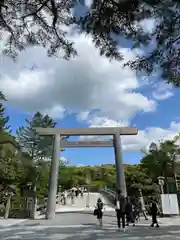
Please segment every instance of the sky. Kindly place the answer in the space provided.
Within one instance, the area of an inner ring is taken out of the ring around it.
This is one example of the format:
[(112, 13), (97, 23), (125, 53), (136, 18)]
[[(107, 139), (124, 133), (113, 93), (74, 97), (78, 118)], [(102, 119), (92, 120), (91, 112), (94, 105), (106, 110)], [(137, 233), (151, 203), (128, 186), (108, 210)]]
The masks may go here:
[[(68, 61), (55, 57), (48, 58), (46, 50), (40, 47), (30, 47), (20, 53), (16, 63), (9, 58), (1, 55), (0, 91), (1, 89), (9, 101), (6, 104), (6, 114), (10, 116), (10, 124), (15, 134), (17, 127), (25, 124), (25, 118), (31, 119), (32, 115), (37, 111), (50, 115), (57, 123), (57, 127), (83, 127), (104, 127), (127, 126), (136, 126), (139, 131), (137, 136), (122, 136), (123, 162), (131, 164), (138, 163), (142, 156), (141, 149), (147, 149), (151, 142), (158, 142), (159, 140), (170, 139), (180, 131), (180, 109), (177, 104), (180, 96), (180, 91), (165, 83), (161, 79), (157, 72), (153, 77), (153, 79), (146, 76), (140, 77), (128, 67), (123, 68), (123, 62), (111, 61), (100, 55), (98, 51), (93, 45), (91, 36), (80, 35), (75, 32), (68, 37), (74, 42), (78, 52), (78, 56)], [(69, 160), (70, 164), (81, 165), (87, 164), (88, 165), (114, 163), (114, 155), (113, 148), (77, 148), (73, 149), (67, 149), (62, 153), (62, 157)], [(120, 42), (119, 49), (124, 55), (124, 62), (135, 58), (137, 53), (134, 49), (133, 51)], [(144, 25), (149, 29), (153, 28), (152, 22), (148, 22)], [(77, 139), (85, 139), (82, 137), (77, 137)]]

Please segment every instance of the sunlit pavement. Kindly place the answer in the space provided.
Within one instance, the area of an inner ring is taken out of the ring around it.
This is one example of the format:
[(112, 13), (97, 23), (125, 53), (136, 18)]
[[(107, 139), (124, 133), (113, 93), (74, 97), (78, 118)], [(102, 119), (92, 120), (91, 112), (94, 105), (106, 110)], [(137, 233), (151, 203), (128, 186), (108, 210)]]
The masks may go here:
[(50, 239), (59, 240), (63, 239), (66, 240), (102, 240), (109, 239), (113, 240), (122, 239), (127, 240), (150, 239), (148, 240), (157, 239), (170, 239), (168, 240), (180, 239), (180, 229), (178, 225), (174, 226), (168, 226), (168, 223), (160, 224), (160, 228), (153, 228), (149, 227), (150, 223), (150, 220), (146, 221), (142, 218), (136, 227), (129, 227), (125, 232), (117, 230), (115, 214), (114, 212), (105, 212), (104, 221), (104, 226), (100, 228), (97, 224), (97, 220), (92, 213), (82, 213), (61, 213), (57, 214), (55, 219), (51, 220), (30, 220), (22, 222), (16, 225), (4, 227), (2, 225), (0, 228), (0, 240), (17, 239), (22, 240), (20, 239), (28, 240), (32, 239), (36, 240), (46, 240)]

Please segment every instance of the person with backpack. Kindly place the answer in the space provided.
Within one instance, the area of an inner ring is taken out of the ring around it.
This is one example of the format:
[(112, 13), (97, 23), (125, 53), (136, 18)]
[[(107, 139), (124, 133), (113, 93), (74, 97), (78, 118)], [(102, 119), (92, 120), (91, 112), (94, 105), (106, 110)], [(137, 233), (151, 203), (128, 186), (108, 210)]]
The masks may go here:
[(121, 221), (122, 223), (122, 227), (125, 232), (125, 218), (126, 206), (126, 202), (125, 197), (121, 194), (121, 190), (117, 190), (117, 194), (115, 199), (114, 201), (115, 207), (116, 205), (116, 211), (117, 223), (119, 230), (121, 227)]
[(99, 225), (102, 226), (103, 224), (102, 217), (103, 219), (103, 203), (101, 199), (99, 198), (98, 198), (95, 211), (94, 212), (97, 217), (98, 221), (99, 221)]

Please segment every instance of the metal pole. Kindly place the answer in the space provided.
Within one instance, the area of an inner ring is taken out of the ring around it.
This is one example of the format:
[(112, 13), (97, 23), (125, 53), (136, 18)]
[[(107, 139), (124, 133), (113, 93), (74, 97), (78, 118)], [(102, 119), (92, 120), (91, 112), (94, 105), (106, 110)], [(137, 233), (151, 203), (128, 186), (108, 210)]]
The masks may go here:
[(115, 133), (113, 137), (114, 143), (115, 161), (116, 167), (116, 184), (117, 188), (121, 190), (122, 195), (126, 197), (127, 196), (126, 185), (124, 170), (123, 162), (122, 157), (121, 142), (120, 138), (120, 134), (119, 133)]
[(50, 172), (49, 183), (48, 198), (46, 215), (46, 219), (51, 219), (55, 218), (56, 202), (56, 198), (58, 181), (59, 165), (59, 161), (60, 157), (59, 153), (60, 145), (60, 140), (61, 138), (59, 134), (54, 136), (53, 152), (53, 156), (51, 162), (51, 167)]

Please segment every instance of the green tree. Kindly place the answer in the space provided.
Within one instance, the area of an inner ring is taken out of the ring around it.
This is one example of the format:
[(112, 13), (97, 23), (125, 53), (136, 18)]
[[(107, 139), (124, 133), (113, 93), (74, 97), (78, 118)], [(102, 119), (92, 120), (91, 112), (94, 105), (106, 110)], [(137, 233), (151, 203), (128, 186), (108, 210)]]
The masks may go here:
[(2, 150), (3, 146), (1, 145), (5, 144), (10, 143), (18, 149), (18, 145), (15, 140), (15, 138), (11, 135), (11, 131), (9, 123), (8, 125), (9, 120), (9, 116), (5, 116), (5, 109), (3, 105), (4, 101), (7, 101), (3, 93), (0, 90), (0, 147)]
[[(134, 70), (141, 71), (145, 71), (149, 74), (160, 68), (162, 69), (162, 76), (166, 81), (170, 82), (179, 87), (179, 48), (178, 48), (180, 37), (179, 33), (180, 13), (180, 4), (178, 0), (163, 0), (159, 1), (155, 0), (151, 1), (147, 0), (138, 1), (138, 0), (115, 1), (111, 0), (105, 1), (92, 1), (91, 5), (83, 16), (79, 19), (73, 17), (72, 12), (78, 3), (84, 5), (86, 1), (76, 1), (36, 0), (32, 0), (28, 1), (24, 0), (3, 0), (0, 5), (0, 15), (2, 20), (0, 24), (2, 30), (8, 33), (8, 37), (4, 49), (4, 53), (14, 57), (17, 53), (17, 50), (23, 50), (26, 46), (39, 44), (44, 47), (48, 47), (48, 53), (51, 55), (56, 53), (60, 49), (65, 51), (65, 58), (76, 55), (76, 51), (73, 47), (73, 43), (68, 40), (66, 31), (64, 25), (68, 26), (73, 24), (80, 27), (81, 30), (92, 35), (95, 46), (100, 50), (100, 54), (112, 59), (122, 60), (123, 56), (119, 51), (118, 45), (122, 38), (132, 40), (132, 48), (139, 47), (144, 50), (148, 46), (150, 47), (149, 51), (144, 54), (140, 54), (136, 60), (128, 63)], [(155, 27), (152, 33), (145, 32), (142, 26), (145, 19), (155, 19)]]
[(157, 150), (146, 153), (144, 157), (142, 159), (140, 164), (142, 168), (146, 169), (147, 172), (151, 177), (155, 182), (157, 178), (157, 177), (162, 176), (166, 178), (168, 177), (172, 177), (176, 161), (176, 156), (179, 149), (176, 145), (174, 141), (171, 141), (167, 140), (169, 141), (160, 142), (159, 146), (157, 149)]
[[(157, 183), (158, 182), (157, 180), (160, 176), (164, 177), (165, 181), (165, 191), (169, 191), (170, 189), (168, 188), (174, 187), (170, 185), (169, 179), (173, 179), (175, 178), (176, 169), (178, 164), (177, 159), (177, 155), (179, 155), (179, 150), (180, 152), (179, 146), (177, 145), (175, 140), (170, 141), (169, 140), (162, 142), (160, 142), (159, 145), (156, 150), (152, 151), (151, 151), (145, 155), (142, 159), (140, 164), (141, 168), (145, 170), (147, 174), (153, 181)], [(173, 181), (173, 186), (175, 182), (175, 180), (174, 179)]]
[(4, 108), (2, 103), (0, 101), (0, 132), (4, 132), (5, 131), (10, 133), (11, 132), (10, 130), (10, 126), (8, 124), (9, 120), (9, 116), (5, 116), (5, 108)]
[(63, 189), (67, 189), (72, 188), (72, 187), (74, 184), (76, 176), (74, 172), (75, 172), (74, 169), (74, 167), (72, 166), (67, 166), (69, 167), (64, 166), (60, 168), (59, 171), (59, 176), (58, 185), (61, 185)]
[(104, 181), (106, 186), (110, 188), (115, 188), (116, 180), (116, 168), (114, 164), (104, 164), (106, 165), (102, 165), (102, 176), (101, 174), (103, 181)]
[(142, 169), (140, 165), (126, 165), (125, 168), (125, 174), (127, 186), (128, 195), (133, 196), (138, 196), (139, 194), (139, 190), (140, 188), (143, 192), (143, 195), (151, 195), (153, 191), (154, 193), (156, 190), (156, 185), (152, 183), (154, 182), (152, 180), (144, 170), (145, 169)]
[[(60, 184), (64, 190), (64, 188), (69, 189), (74, 185), (79, 186), (83, 185), (87, 185), (87, 176), (91, 175), (91, 187), (100, 188), (106, 186), (110, 188), (115, 188), (116, 184), (116, 170), (114, 164), (107, 164), (100, 166), (84, 166), (80, 167), (74, 166), (65, 166), (60, 168), (59, 173), (59, 186)], [(143, 191), (143, 195), (150, 195), (155, 192), (157, 188), (157, 184), (153, 182), (153, 180), (146, 171), (146, 169), (141, 167), (141, 165), (125, 165), (125, 172), (127, 188), (128, 194), (132, 196), (139, 195), (139, 187)], [(98, 175), (98, 178), (96, 174), (100, 172), (102, 173)]]
[[(179, 31), (180, 15), (180, 4), (178, 0), (172, 0), (152, 1), (146, 0), (140, 1), (136, 0), (118, 1), (93, 1), (90, 9), (85, 16), (80, 19), (80, 22), (84, 31), (92, 34), (95, 45), (100, 49), (100, 54), (105, 55), (110, 58), (114, 58), (119, 60), (124, 59), (118, 48), (119, 43), (123, 42), (123, 38), (130, 40), (132, 40), (131, 48), (140, 48), (145, 52), (140, 54), (134, 61), (130, 61), (124, 65), (129, 65), (133, 70), (146, 72), (148, 75), (160, 69), (162, 70), (162, 76), (165, 80), (179, 87), (180, 85), (180, 75), (179, 70), (180, 66), (179, 61), (179, 49), (178, 47), (180, 39)], [(145, 19), (155, 20), (154, 29), (150, 32), (145, 31), (143, 27)], [(146, 49), (148, 45), (150, 49)]]
[(47, 137), (43, 136), (39, 136), (36, 132), (34, 128), (38, 127), (42, 127), (46, 128), (48, 127), (53, 128), (56, 126), (56, 122), (51, 118), (47, 115), (44, 115), (39, 112), (36, 112), (31, 120), (26, 119), (27, 126), (21, 126), (17, 131), (17, 140), (23, 151), (28, 153), (33, 159), (38, 160), (45, 158), (51, 158), (52, 154), (52, 148), (53, 138), (50, 136)]
[(0, 91), (0, 101), (6, 101), (6, 99), (2, 91)]
[(18, 166), (18, 162), (16, 158), (16, 153), (6, 145), (7, 146), (3, 146), (4, 150), (3, 153), (5, 154), (1, 154), (0, 159), (0, 181), (3, 186), (8, 186), (6, 185), (11, 184), (15, 181), (17, 174)]
[[(62, 24), (67, 26), (73, 23), (73, 18), (71, 12), (72, 7), (74, 5), (72, 1), (67, 1), (61, 2), (54, 0), (32, 0), (28, 1), (24, 0), (5, 0), (0, 2), (0, 16), (2, 21), (0, 23), (1, 31), (6, 32), (8, 37), (5, 46), (3, 46), (3, 52), (8, 55), (13, 57), (13, 58), (17, 56), (17, 51), (22, 50), (29, 45), (35, 45), (39, 44), (45, 47), (48, 47), (48, 54), (51, 55), (55, 53), (59, 49), (64, 50), (64, 55), (66, 59), (71, 55), (77, 54), (75, 53), (77, 52), (73, 49), (72, 44), (67, 38), (67, 32), (63, 29)], [(35, 26), (36, 30), (33, 30)]]

